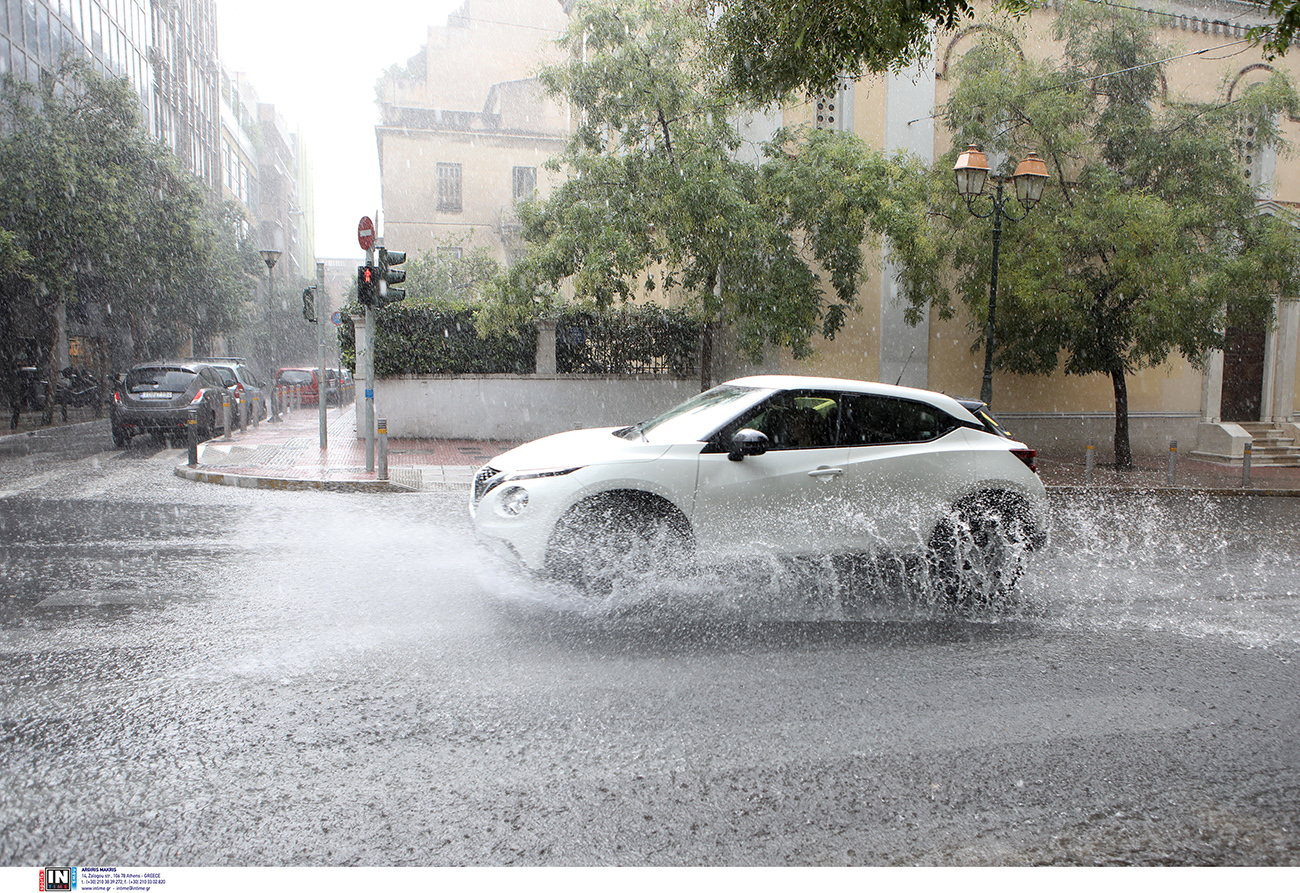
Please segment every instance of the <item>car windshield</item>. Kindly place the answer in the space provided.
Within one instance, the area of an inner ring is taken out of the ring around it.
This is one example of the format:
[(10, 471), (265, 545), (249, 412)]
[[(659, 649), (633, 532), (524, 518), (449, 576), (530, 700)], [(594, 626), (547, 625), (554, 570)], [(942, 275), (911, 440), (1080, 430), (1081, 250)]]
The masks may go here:
[(180, 392), (186, 391), (197, 375), (192, 371), (179, 368), (150, 367), (141, 369), (134, 369), (127, 373), (126, 386), (131, 393), (149, 390)]
[(310, 371), (294, 370), (287, 370), (280, 373), (279, 378), (282, 383), (293, 385), (308, 384), (313, 382), (313, 375)]
[(654, 418), (615, 433), (626, 439), (663, 443), (681, 443), (707, 440), (712, 433), (771, 394), (771, 390), (729, 385), (722, 385), (705, 392)]

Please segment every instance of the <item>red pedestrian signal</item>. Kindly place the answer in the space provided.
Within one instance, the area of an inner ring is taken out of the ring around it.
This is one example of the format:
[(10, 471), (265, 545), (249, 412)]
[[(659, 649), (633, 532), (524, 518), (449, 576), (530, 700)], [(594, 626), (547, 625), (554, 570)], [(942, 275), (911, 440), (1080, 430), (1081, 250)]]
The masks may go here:
[(374, 306), (378, 303), (379, 291), (379, 280), (377, 268), (368, 265), (358, 267), (357, 282), (359, 303), (366, 306)]

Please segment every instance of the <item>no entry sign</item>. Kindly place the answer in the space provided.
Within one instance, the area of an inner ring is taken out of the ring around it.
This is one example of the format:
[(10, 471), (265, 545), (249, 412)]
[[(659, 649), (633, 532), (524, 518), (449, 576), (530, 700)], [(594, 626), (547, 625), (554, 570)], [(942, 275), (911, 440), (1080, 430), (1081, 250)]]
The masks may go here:
[(367, 216), (363, 216), (360, 221), (358, 227), (358, 240), (360, 247), (364, 250), (368, 251), (373, 247), (375, 239), (373, 221)]

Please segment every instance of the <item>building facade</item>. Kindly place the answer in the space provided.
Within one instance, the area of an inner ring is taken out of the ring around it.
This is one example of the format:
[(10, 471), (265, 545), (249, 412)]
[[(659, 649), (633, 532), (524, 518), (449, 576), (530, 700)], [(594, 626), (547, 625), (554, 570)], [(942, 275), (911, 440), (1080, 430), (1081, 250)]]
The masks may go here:
[[(1131, 431), (1135, 453), (1160, 454), (1176, 439), (1180, 449), (1216, 459), (1240, 461), (1245, 443), (1267, 437), (1268, 428), (1300, 440), (1296, 424), (1297, 348), (1300, 344), (1300, 306), (1295, 295), (1278, 295), (1275, 326), (1229, 332), (1228, 348), (1205, 357), (1203, 372), (1181, 359), (1132, 374), (1128, 381)], [(924, 318), (918, 327), (908, 324), (886, 253), (858, 295), (863, 308), (832, 341), (819, 342), (814, 357), (804, 361), (774, 356), (767, 365), (774, 370), (894, 382), (966, 396), (979, 394), (984, 357), (969, 350), (973, 334), (967, 319)], [(844, 85), (838, 94), (772, 114), (751, 127), (757, 137), (779, 125), (805, 124), (851, 130), (871, 146), (887, 150), (905, 149), (930, 163), (950, 150), (953, 139), (938, 121), (949, 93), (948, 71), (977, 42), (984, 28), (1003, 26), (982, 16), (965, 28), (937, 36), (932, 63), (890, 76), (869, 77)], [(1166, 94), (1201, 101), (1226, 101), (1279, 68), (1300, 84), (1300, 51), (1269, 63), (1245, 38), (1248, 27), (1266, 22), (1255, 3), (1215, 1), (1141, 4), (1172, 61), (1165, 68)], [(1020, 437), (1055, 453), (1082, 455), (1089, 442), (1108, 450), (1114, 433), (1114, 397), (1106, 376), (1018, 376), (995, 370), (995, 410)], [(1300, 208), (1300, 157), (1257, 152), (1243, 157), (1243, 173), (1257, 189), (1260, 213), (1288, 213)], [(1060, 48), (1051, 37), (1055, 2), (1021, 20), (1018, 27), (1020, 49), (1030, 58), (1060, 57)], [(1300, 147), (1300, 121), (1281, 122), (1289, 144)]]
[(552, 44), (568, 23), (557, 0), (468, 0), (441, 26), (431, 26), (422, 53), (385, 74), (378, 85), (381, 123), (376, 129), (382, 188), (381, 234), (386, 245), (396, 250), (458, 254), (482, 247), (507, 264), (520, 249), (516, 202), (547, 194), (551, 184), (543, 162), (562, 148), (569, 135), (569, 120), (563, 108), (544, 95), (530, 73), (544, 61), (561, 58)]
[[(215, 199), (238, 201), (244, 209), (250, 232), (261, 245), (284, 251), (284, 261), (276, 276), (314, 276), (314, 209), (311, 167), (302, 138), (288, 127), (273, 105), (260, 102), (245, 75), (224, 71), (219, 63), (216, 0), (0, 0), (0, 71), (35, 84), (52, 75), (64, 54), (85, 58), (100, 75), (127, 78), (138, 97), (141, 117), (150, 136), (166, 144), (185, 170), (203, 184)], [(74, 324), (60, 349), (69, 362), (80, 363), (82, 331)], [(214, 345), (191, 345), (196, 353), (225, 352), (229, 347), (224, 336)], [(260, 292), (252, 300), (266, 299)]]
[(64, 53), (88, 60), (97, 73), (128, 79), (139, 98), (142, 117), (151, 136), (166, 143), (187, 170), (215, 191), (219, 182), (219, 79), (215, 0), (0, 0), (0, 71), (35, 84), (52, 74)]

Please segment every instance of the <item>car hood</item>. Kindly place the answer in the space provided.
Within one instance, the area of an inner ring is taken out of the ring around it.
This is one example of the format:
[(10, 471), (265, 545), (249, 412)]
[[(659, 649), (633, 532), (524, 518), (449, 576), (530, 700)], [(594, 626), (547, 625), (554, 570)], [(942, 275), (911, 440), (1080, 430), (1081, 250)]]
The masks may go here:
[(509, 473), (548, 469), (571, 468), (618, 463), (645, 462), (659, 458), (670, 448), (669, 444), (643, 442), (638, 439), (631, 441), (614, 436), (613, 432), (622, 429), (614, 427), (571, 431), (549, 436), (520, 446), (492, 459), (488, 464), (496, 470)]

